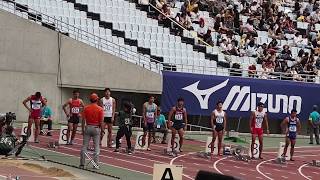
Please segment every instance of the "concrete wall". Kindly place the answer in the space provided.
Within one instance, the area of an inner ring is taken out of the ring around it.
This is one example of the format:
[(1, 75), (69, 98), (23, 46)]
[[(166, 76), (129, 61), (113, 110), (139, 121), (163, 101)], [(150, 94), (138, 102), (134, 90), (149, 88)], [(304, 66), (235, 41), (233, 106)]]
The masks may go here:
[[(161, 76), (157, 74), (125, 61), (65, 36), (61, 36), (56, 32), (43, 27), (35, 23), (21, 18), (15, 15), (0, 10), (0, 101), (0, 113), (9, 111), (16, 112), (18, 120), (23, 121), (27, 120), (27, 112), (22, 104), (23, 99), (40, 90), (44, 96), (48, 98), (49, 104), (54, 110), (56, 119), (63, 120), (61, 105), (65, 100), (71, 96), (72, 89), (66, 88), (67, 87), (83, 88), (83, 97), (86, 98), (89, 93), (96, 89), (101, 89), (107, 86), (114, 90), (121, 92), (125, 91), (128, 92), (153, 93), (160, 94), (162, 87)], [(61, 47), (59, 52), (58, 38), (61, 38)], [(61, 71), (59, 71), (59, 58), (61, 63)]]

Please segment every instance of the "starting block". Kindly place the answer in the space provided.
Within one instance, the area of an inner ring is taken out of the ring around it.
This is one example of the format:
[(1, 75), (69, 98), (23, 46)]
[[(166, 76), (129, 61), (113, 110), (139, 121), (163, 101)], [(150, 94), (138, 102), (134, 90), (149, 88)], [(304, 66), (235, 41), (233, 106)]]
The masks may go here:
[(278, 157), (275, 159), (275, 163), (278, 164), (285, 164), (286, 162), (286, 158), (284, 157)]
[(57, 141), (52, 142), (52, 141), (48, 143), (48, 148), (58, 148), (59, 146), (59, 142)]
[(313, 160), (311, 164), (313, 166), (320, 167), (320, 160)]
[[(23, 136), (27, 136), (27, 141), (29, 142), (33, 142), (34, 140), (34, 125), (32, 125), (31, 130), (31, 134), (28, 138), (27, 131), (28, 127), (28, 123), (23, 123), (22, 125), (21, 134), (19, 135)], [(23, 141), (22, 136), (20, 140), (21, 141)]]

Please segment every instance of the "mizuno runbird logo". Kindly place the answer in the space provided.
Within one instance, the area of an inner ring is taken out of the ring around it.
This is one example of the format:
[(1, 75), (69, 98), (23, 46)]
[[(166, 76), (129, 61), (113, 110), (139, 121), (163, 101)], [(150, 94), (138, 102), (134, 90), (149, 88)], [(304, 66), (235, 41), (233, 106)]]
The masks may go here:
[(229, 80), (230, 79), (228, 79), (223, 82), (219, 84), (208, 89), (200, 90), (199, 91), (198, 86), (200, 82), (201, 81), (198, 81), (190, 85), (183, 88), (182, 89), (190, 92), (194, 94), (194, 95), (198, 100), (200, 104), (201, 109), (208, 109), (208, 101), (211, 95), (218, 90), (226, 86)]

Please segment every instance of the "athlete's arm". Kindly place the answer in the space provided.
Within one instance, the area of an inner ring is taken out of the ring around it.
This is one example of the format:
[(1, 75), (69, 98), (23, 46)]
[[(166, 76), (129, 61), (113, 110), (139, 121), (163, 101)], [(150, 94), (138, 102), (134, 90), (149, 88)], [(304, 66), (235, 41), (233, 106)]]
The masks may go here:
[(30, 96), (26, 98), (23, 102), (23, 104), (28, 111), (31, 112), (32, 110), (29, 106), (28, 108), (27, 102), (31, 100), (31, 97)]
[(143, 115), (142, 113), (143, 117), (144, 123), (146, 125), (147, 124), (146, 115), (146, 105), (144, 102), (143, 107)]
[(104, 117), (104, 112), (102, 108), (99, 112), (99, 114), (98, 118), (100, 122), (99, 121), (100, 125), (100, 129), (103, 135), (105, 134), (105, 130)]
[(287, 117), (281, 122), (280, 126), (283, 133), (286, 134), (287, 133), (287, 129), (288, 119)]
[(103, 102), (102, 98), (98, 101), (98, 105), (103, 108), (105, 108), (103, 106)]
[(84, 102), (82, 101), (84, 100), (80, 100), (80, 104), (81, 112), (85, 106)]
[(215, 115), (213, 111), (211, 114), (211, 123), (212, 131), (214, 128)]
[(251, 133), (253, 131), (252, 128), (252, 124), (254, 117), (255, 113), (253, 112), (252, 111), (250, 117), (249, 122), (249, 126)]
[(115, 115), (116, 107), (116, 102), (114, 98), (113, 100), (113, 104), (112, 108), (113, 106), (112, 111), (113, 109), (112, 114), (112, 119), (111, 120), (113, 124), (115, 117), (114, 119)]
[(175, 107), (173, 107), (170, 111), (168, 117), (168, 119), (169, 129), (172, 125), (172, 116), (175, 111)]
[(70, 99), (62, 106), (64, 107), (62, 107), (67, 117), (69, 118), (70, 114), (67, 110), (66, 107), (69, 106), (70, 100)]
[(154, 119), (158, 118), (157, 117), (157, 111), (158, 107), (159, 106), (155, 105), (155, 110), (156, 110), (154, 114)]
[(84, 136), (84, 132), (86, 124), (86, 116), (85, 112), (82, 113), (83, 117), (82, 115), (83, 118), (81, 122), (82, 133)]
[(224, 117), (224, 129), (226, 132), (226, 128), (227, 118), (227, 114), (225, 112)]
[(184, 117), (185, 125), (184, 130), (188, 129), (187, 128), (187, 112), (185, 108), (184, 110)]
[(267, 131), (267, 135), (268, 134), (270, 133), (269, 128), (268, 119), (267, 114), (265, 114), (264, 119)]

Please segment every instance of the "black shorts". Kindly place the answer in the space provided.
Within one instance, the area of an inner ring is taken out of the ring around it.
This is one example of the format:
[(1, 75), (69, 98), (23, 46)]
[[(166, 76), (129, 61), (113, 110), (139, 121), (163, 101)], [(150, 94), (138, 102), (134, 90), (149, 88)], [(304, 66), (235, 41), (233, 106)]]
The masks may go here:
[(147, 125), (143, 128), (144, 132), (154, 132), (154, 123), (147, 123)]
[(80, 117), (77, 115), (73, 115), (69, 118), (68, 123), (78, 124), (80, 121)]
[(219, 132), (223, 130), (224, 130), (224, 126), (222, 125), (216, 125), (215, 128), (216, 131)]
[(173, 128), (177, 130), (183, 129), (185, 126), (185, 124), (184, 123), (180, 123), (174, 122), (173, 124)]
[(112, 117), (104, 117), (104, 123), (111, 124), (112, 122)]

